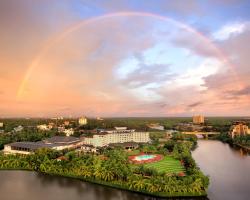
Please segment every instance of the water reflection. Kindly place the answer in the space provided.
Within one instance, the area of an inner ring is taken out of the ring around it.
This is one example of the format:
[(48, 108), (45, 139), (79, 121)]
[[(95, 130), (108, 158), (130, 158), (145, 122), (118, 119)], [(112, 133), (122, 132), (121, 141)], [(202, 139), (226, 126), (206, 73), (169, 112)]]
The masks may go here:
[(200, 140), (198, 143), (199, 147), (193, 152), (193, 156), (202, 170), (208, 175), (210, 176), (211, 183), (209, 188), (208, 195), (209, 199), (216, 200), (225, 200), (223, 199), (230, 200), (250, 200), (250, 192), (249, 188), (250, 182), (250, 171), (249, 173), (250, 165), (250, 157), (244, 151), (240, 151), (240, 148), (233, 148), (228, 145), (218, 141)]
[[(44, 199), (49, 200), (69, 200), (67, 199), (76, 200), (134, 200), (132, 199), (141, 200), (157, 200), (163, 198), (157, 198), (143, 195), (127, 191), (121, 190), (116, 189), (95, 184), (85, 182), (78, 180), (68, 178), (39, 174), (34, 172), (20, 171), (0, 171), (0, 189), (1, 199), (8, 200), (25, 200), (29, 199), (44, 200)], [(184, 199), (192, 199), (190, 198), (168, 198), (178, 200)], [(204, 200), (208, 198), (195, 198)]]

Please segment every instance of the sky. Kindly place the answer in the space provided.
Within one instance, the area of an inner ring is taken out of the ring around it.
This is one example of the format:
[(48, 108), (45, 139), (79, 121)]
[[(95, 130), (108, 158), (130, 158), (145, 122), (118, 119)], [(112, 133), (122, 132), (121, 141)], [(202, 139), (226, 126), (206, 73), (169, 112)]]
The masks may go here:
[(157, 116), (168, 117), (191, 116), (195, 114), (202, 114), (206, 116), (250, 116), (250, 11), (250, 1), (242, 0), (134, 0), (0, 0), (0, 117), (52, 117), (56, 116), (123, 117), (152, 117)]

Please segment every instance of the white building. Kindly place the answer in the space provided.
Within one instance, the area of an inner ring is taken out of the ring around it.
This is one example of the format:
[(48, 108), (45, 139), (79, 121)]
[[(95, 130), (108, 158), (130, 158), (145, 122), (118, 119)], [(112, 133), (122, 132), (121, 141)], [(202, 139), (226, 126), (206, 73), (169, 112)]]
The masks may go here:
[(53, 127), (45, 124), (40, 124), (42, 125), (37, 125), (37, 129), (45, 131), (46, 130), (51, 130), (52, 128)]
[(85, 117), (80, 117), (78, 121), (79, 125), (86, 125), (87, 123), (87, 118)]
[(23, 130), (24, 129), (23, 126), (19, 125), (19, 126), (14, 128), (14, 132), (19, 132)]
[(146, 143), (150, 142), (149, 132), (138, 132), (133, 129), (132, 130), (128, 130), (127, 127), (115, 127), (115, 129), (103, 131), (90, 137), (85, 137), (84, 140), (84, 144), (91, 145), (92, 145), (95, 147), (99, 147), (108, 146), (109, 144), (120, 143), (131, 142), (142, 143)]
[(63, 132), (67, 135), (65, 136), (70, 136), (74, 134), (74, 132), (73, 128), (69, 128), (71, 129), (65, 129)]

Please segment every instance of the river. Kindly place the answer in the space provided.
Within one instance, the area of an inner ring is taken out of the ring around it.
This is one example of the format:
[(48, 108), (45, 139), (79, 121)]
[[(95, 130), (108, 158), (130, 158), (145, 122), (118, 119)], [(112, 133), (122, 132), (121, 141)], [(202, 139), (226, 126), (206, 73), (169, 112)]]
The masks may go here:
[(198, 147), (193, 153), (193, 157), (202, 170), (205, 174), (210, 176), (210, 186), (208, 192), (208, 198), (212, 200), (250, 200), (250, 156), (243, 154), (241, 150), (232, 148), (227, 144), (225, 144), (219, 141), (207, 140), (198, 140)]
[[(135, 200), (154, 200), (158, 198), (150, 197), (135, 193), (116, 189), (85, 182), (78, 180), (68, 178), (45, 175), (39, 174), (35, 172), (23, 171), (0, 171), (0, 200), (57, 200)], [(198, 143), (198, 148), (193, 152), (193, 156), (204, 173), (209, 175), (211, 181), (208, 193), (209, 200), (250, 200), (250, 156), (242, 156), (239, 150), (235, 150), (228, 145), (218, 141), (200, 140)]]

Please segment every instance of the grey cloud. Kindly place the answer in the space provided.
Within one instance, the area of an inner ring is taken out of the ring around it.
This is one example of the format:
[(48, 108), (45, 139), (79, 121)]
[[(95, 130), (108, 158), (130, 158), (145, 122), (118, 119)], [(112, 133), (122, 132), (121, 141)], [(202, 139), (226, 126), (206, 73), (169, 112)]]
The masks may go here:
[(167, 80), (173, 76), (168, 70), (170, 65), (162, 64), (145, 64), (144, 57), (139, 53), (137, 53), (133, 55), (140, 62), (139, 65), (138, 69), (135, 70), (129, 73), (126, 78), (125, 78), (120, 81), (124, 84), (129, 86), (130, 87), (140, 87), (146, 85), (150, 83), (156, 82), (158, 83), (163, 82)]
[(139, 69), (136, 70), (128, 74), (127, 78), (122, 81), (125, 84), (127, 84), (132, 87), (140, 87), (144, 85), (146, 85), (153, 82), (157, 82), (158, 83), (166, 80), (173, 75), (166, 73), (166, 69), (169, 67), (166, 65), (156, 65), (158, 64), (151, 65), (141, 64), (139, 68)]
[(203, 104), (203, 102), (199, 101), (188, 105), (189, 108), (193, 108), (199, 106)]
[(240, 90), (236, 90), (228, 91), (229, 94), (238, 96), (239, 95), (250, 95), (250, 86), (248, 86)]
[[(185, 35), (180, 32), (179, 32), (171, 41), (173, 44), (179, 47), (184, 48), (200, 56), (205, 57), (218, 57), (217, 53), (212, 45), (208, 45), (208, 43), (204, 41), (201, 37), (198, 37), (192, 33), (185, 34)], [(184, 30), (183, 30), (181, 31), (186, 31)]]

